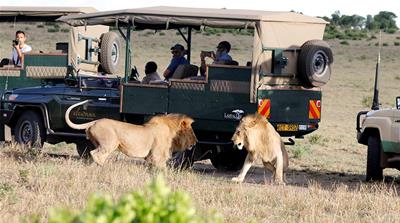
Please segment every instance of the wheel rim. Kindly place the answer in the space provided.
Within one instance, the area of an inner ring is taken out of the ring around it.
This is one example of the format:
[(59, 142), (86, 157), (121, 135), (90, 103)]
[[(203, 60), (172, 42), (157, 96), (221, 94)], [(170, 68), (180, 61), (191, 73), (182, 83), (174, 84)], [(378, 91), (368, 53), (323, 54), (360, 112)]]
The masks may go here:
[(119, 53), (119, 49), (118, 44), (114, 42), (112, 46), (111, 58), (113, 63), (113, 64), (117, 64), (119, 58), (118, 57)]
[(313, 60), (312, 66), (315, 74), (319, 76), (322, 76), (325, 72), (327, 68), (328, 58), (325, 52), (321, 51), (319, 51), (314, 55)]
[(32, 124), (28, 121), (24, 121), (21, 125), (21, 127), (19, 133), (20, 138), (22, 141), (22, 143), (27, 144), (27, 143), (32, 142), (33, 132), (33, 128)]

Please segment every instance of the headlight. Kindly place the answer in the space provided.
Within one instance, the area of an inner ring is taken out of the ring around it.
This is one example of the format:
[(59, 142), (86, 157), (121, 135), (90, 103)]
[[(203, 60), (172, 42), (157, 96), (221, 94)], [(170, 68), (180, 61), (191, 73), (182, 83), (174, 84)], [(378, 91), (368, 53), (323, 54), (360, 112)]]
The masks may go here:
[(12, 94), (8, 96), (8, 101), (13, 101), (17, 99), (18, 95), (19, 94)]

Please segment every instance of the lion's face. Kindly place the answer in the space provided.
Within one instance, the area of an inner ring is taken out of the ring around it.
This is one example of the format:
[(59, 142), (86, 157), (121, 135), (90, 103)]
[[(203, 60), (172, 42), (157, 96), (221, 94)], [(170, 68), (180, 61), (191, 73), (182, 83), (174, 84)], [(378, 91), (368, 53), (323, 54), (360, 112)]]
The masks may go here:
[(236, 129), (236, 130), (231, 140), (233, 141), (235, 148), (236, 146), (239, 150), (243, 149), (245, 142), (245, 136), (246, 138), (245, 132), (245, 128), (242, 127), (244, 126), (239, 125)]
[(176, 135), (173, 139), (172, 146), (173, 144), (172, 148), (177, 151), (183, 151), (187, 149), (192, 149), (192, 147), (196, 144), (197, 140), (191, 125), (194, 121), (194, 120), (186, 116), (183, 116), (180, 122)]
[(250, 134), (249, 131), (253, 131), (252, 130), (260, 120), (259, 121), (260, 117), (256, 114), (257, 115), (248, 115), (243, 118), (242, 118), (231, 139), (236, 147), (240, 150), (244, 148), (248, 142), (247, 135)]

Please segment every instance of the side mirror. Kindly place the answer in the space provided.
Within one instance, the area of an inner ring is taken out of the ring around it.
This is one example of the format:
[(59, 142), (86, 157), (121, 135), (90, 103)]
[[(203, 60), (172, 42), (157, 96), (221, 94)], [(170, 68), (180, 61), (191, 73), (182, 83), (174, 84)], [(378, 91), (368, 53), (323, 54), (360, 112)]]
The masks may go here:
[(400, 96), (397, 96), (396, 99), (396, 107), (399, 111), (400, 109)]

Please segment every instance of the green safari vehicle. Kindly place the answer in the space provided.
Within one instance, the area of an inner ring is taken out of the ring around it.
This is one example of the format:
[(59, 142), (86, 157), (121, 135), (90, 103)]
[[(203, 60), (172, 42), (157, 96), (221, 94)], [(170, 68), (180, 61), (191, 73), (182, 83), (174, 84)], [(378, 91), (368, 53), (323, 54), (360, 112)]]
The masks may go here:
[[(117, 30), (125, 41), (126, 52), (125, 61), (125, 69), (119, 93), (119, 120), (140, 124), (157, 114), (174, 113), (184, 113), (194, 118), (193, 128), (198, 139), (198, 143), (195, 149), (175, 157), (179, 163), (190, 166), (194, 161), (209, 159), (216, 168), (234, 170), (241, 168), (246, 155), (245, 152), (234, 149), (230, 139), (240, 119), (245, 115), (257, 112), (267, 117), (282, 136), (299, 138), (316, 130), (321, 119), (321, 87), (330, 80), (333, 56), (329, 45), (322, 40), (326, 22), (321, 19), (290, 12), (277, 12), (242, 10), (165, 7), (144, 8), (99, 12), (64, 16), (58, 20), (75, 27), (99, 25), (112, 26)], [(187, 44), (187, 60), (191, 60), (192, 31), (201, 29), (204, 27), (247, 29), (254, 29), (253, 50), (250, 65), (222, 65), (212, 64), (208, 65), (204, 76), (200, 75), (193, 65), (180, 65), (168, 82), (152, 84), (143, 84), (138, 81), (131, 55), (135, 47), (131, 41), (131, 32), (147, 29), (155, 30), (176, 29)], [(117, 63), (116, 59), (121, 58), (118, 37), (109, 42), (112, 62)], [(99, 118), (96, 114), (100, 109), (94, 109), (93, 117), (85, 117), (85, 121)], [(78, 112), (70, 118), (79, 120), (79, 115), (86, 112)], [(6, 101), (8, 107), (15, 102)], [(66, 126), (64, 132), (73, 131)], [(77, 96), (77, 101), (85, 99)], [(78, 73), (71, 76), (80, 76)], [(85, 111), (84, 107), (79, 111)], [(292, 139), (289, 143), (295, 143)]]
[[(127, 50), (125, 65), (125, 81), (122, 85), (120, 111), (127, 121), (142, 122), (155, 114), (172, 113), (184, 113), (196, 119), (193, 127), (199, 141), (196, 149), (188, 155), (194, 161), (209, 158), (216, 168), (237, 169), (241, 167), (245, 155), (232, 148), (231, 137), (239, 121), (244, 115), (257, 112), (267, 117), (281, 135), (299, 137), (316, 130), (321, 117), (321, 86), (327, 83), (330, 78), (333, 58), (331, 49), (322, 39), (326, 22), (321, 19), (290, 12), (276, 12), (241, 10), (158, 7), (131, 9), (67, 16), (58, 19), (73, 26), (90, 25), (108, 25), (126, 29), (125, 39), (127, 49), (131, 48), (130, 35), (131, 31), (146, 29), (178, 29), (187, 43), (188, 58), (190, 62), (191, 32), (206, 27), (246, 29), (254, 29), (253, 53), (250, 66), (228, 65), (208, 65), (204, 78), (186, 68), (178, 69), (167, 84), (143, 84), (136, 82), (130, 82), (131, 70), (131, 51)], [(182, 28), (187, 30), (186, 36), (181, 33)]]

